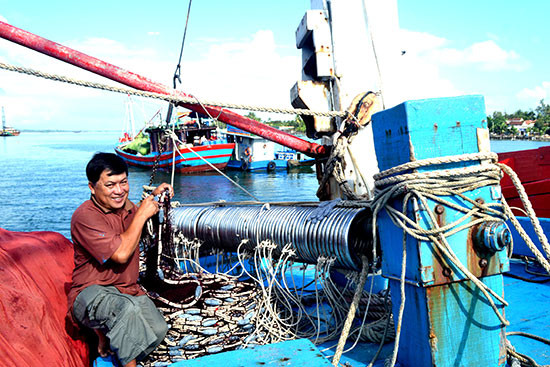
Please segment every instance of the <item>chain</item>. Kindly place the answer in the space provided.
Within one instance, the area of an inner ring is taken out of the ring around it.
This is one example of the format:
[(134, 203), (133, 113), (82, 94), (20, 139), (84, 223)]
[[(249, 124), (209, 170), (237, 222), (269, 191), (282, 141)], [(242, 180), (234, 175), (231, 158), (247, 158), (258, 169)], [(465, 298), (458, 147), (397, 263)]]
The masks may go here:
[[(153, 165), (152, 172), (150, 177), (149, 186), (152, 186), (159, 165), (160, 157), (162, 154), (164, 150), (164, 145), (166, 142), (166, 136), (164, 136), (157, 142), (158, 152), (159, 153), (155, 158), (155, 160)], [(172, 163), (175, 164), (175, 162)]]

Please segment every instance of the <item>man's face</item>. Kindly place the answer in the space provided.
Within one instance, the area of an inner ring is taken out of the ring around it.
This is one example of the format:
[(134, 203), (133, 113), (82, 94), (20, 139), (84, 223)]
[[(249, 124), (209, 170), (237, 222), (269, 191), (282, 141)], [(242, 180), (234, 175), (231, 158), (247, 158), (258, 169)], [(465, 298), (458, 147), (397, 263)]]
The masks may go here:
[(109, 210), (113, 210), (123, 208), (128, 197), (129, 189), (128, 179), (126, 173), (115, 175), (107, 175), (112, 171), (104, 170), (101, 174), (99, 179), (94, 186), (89, 182), (89, 188), (99, 204)]

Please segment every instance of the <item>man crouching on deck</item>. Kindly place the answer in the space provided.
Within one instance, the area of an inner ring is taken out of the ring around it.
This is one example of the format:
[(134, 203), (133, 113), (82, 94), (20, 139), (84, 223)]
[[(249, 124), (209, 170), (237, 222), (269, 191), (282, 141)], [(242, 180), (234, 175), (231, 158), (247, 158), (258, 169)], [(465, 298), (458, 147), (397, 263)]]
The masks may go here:
[(74, 245), (74, 260), (75, 266), (72, 277), (72, 284), (68, 297), (70, 310), (75, 319), (83, 325), (94, 330), (99, 338), (98, 352), (104, 357), (112, 350), (124, 366), (136, 366), (136, 360), (144, 358), (161, 343), (167, 331), (167, 325), (159, 311), (137, 283), (139, 271), (139, 242), (143, 226), (147, 220), (159, 211), (159, 205), (153, 198), (166, 190), (173, 196), (173, 188), (165, 182), (157, 187), (150, 196), (143, 200), (139, 207), (128, 200), (129, 187), (127, 165), (120, 157), (111, 153), (96, 153), (87, 165), (86, 172), (92, 197), (83, 203), (73, 214), (71, 222), (71, 234)]

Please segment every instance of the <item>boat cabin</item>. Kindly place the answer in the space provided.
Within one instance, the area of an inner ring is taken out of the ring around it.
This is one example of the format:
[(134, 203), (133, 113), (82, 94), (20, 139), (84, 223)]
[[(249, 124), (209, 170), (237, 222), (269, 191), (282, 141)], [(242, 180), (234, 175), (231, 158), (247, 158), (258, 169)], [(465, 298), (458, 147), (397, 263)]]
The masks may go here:
[[(193, 125), (176, 126), (173, 130), (180, 140), (186, 144), (197, 145), (202, 145), (205, 141), (215, 140), (217, 137), (215, 126), (201, 126), (197, 123)], [(162, 152), (173, 151), (173, 145), (172, 141), (162, 127), (155, 127), (151, 128), (147, 128), (145, 131), (149, 134), (151, 146), (151, 153), (159, 153), (159, 142), (163, 142), (161, 146), (162, 148)]]

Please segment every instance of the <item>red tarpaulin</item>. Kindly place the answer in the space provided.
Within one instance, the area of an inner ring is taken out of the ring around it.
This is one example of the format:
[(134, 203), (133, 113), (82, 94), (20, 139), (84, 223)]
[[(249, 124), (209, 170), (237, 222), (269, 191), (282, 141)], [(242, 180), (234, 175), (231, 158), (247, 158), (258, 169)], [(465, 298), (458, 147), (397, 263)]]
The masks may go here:
[(88, 367), (88, 348), (83, 340), (75, 339), (68, 335), (73, 331), (66, 325), (67, 303), (67, 292), (70, 285), (73, 265), (73, 250), (71, 242), (60, 234), (53, 232), (12, 232), (0, 229), (0, 366), (36, 367), (41, 366)]

